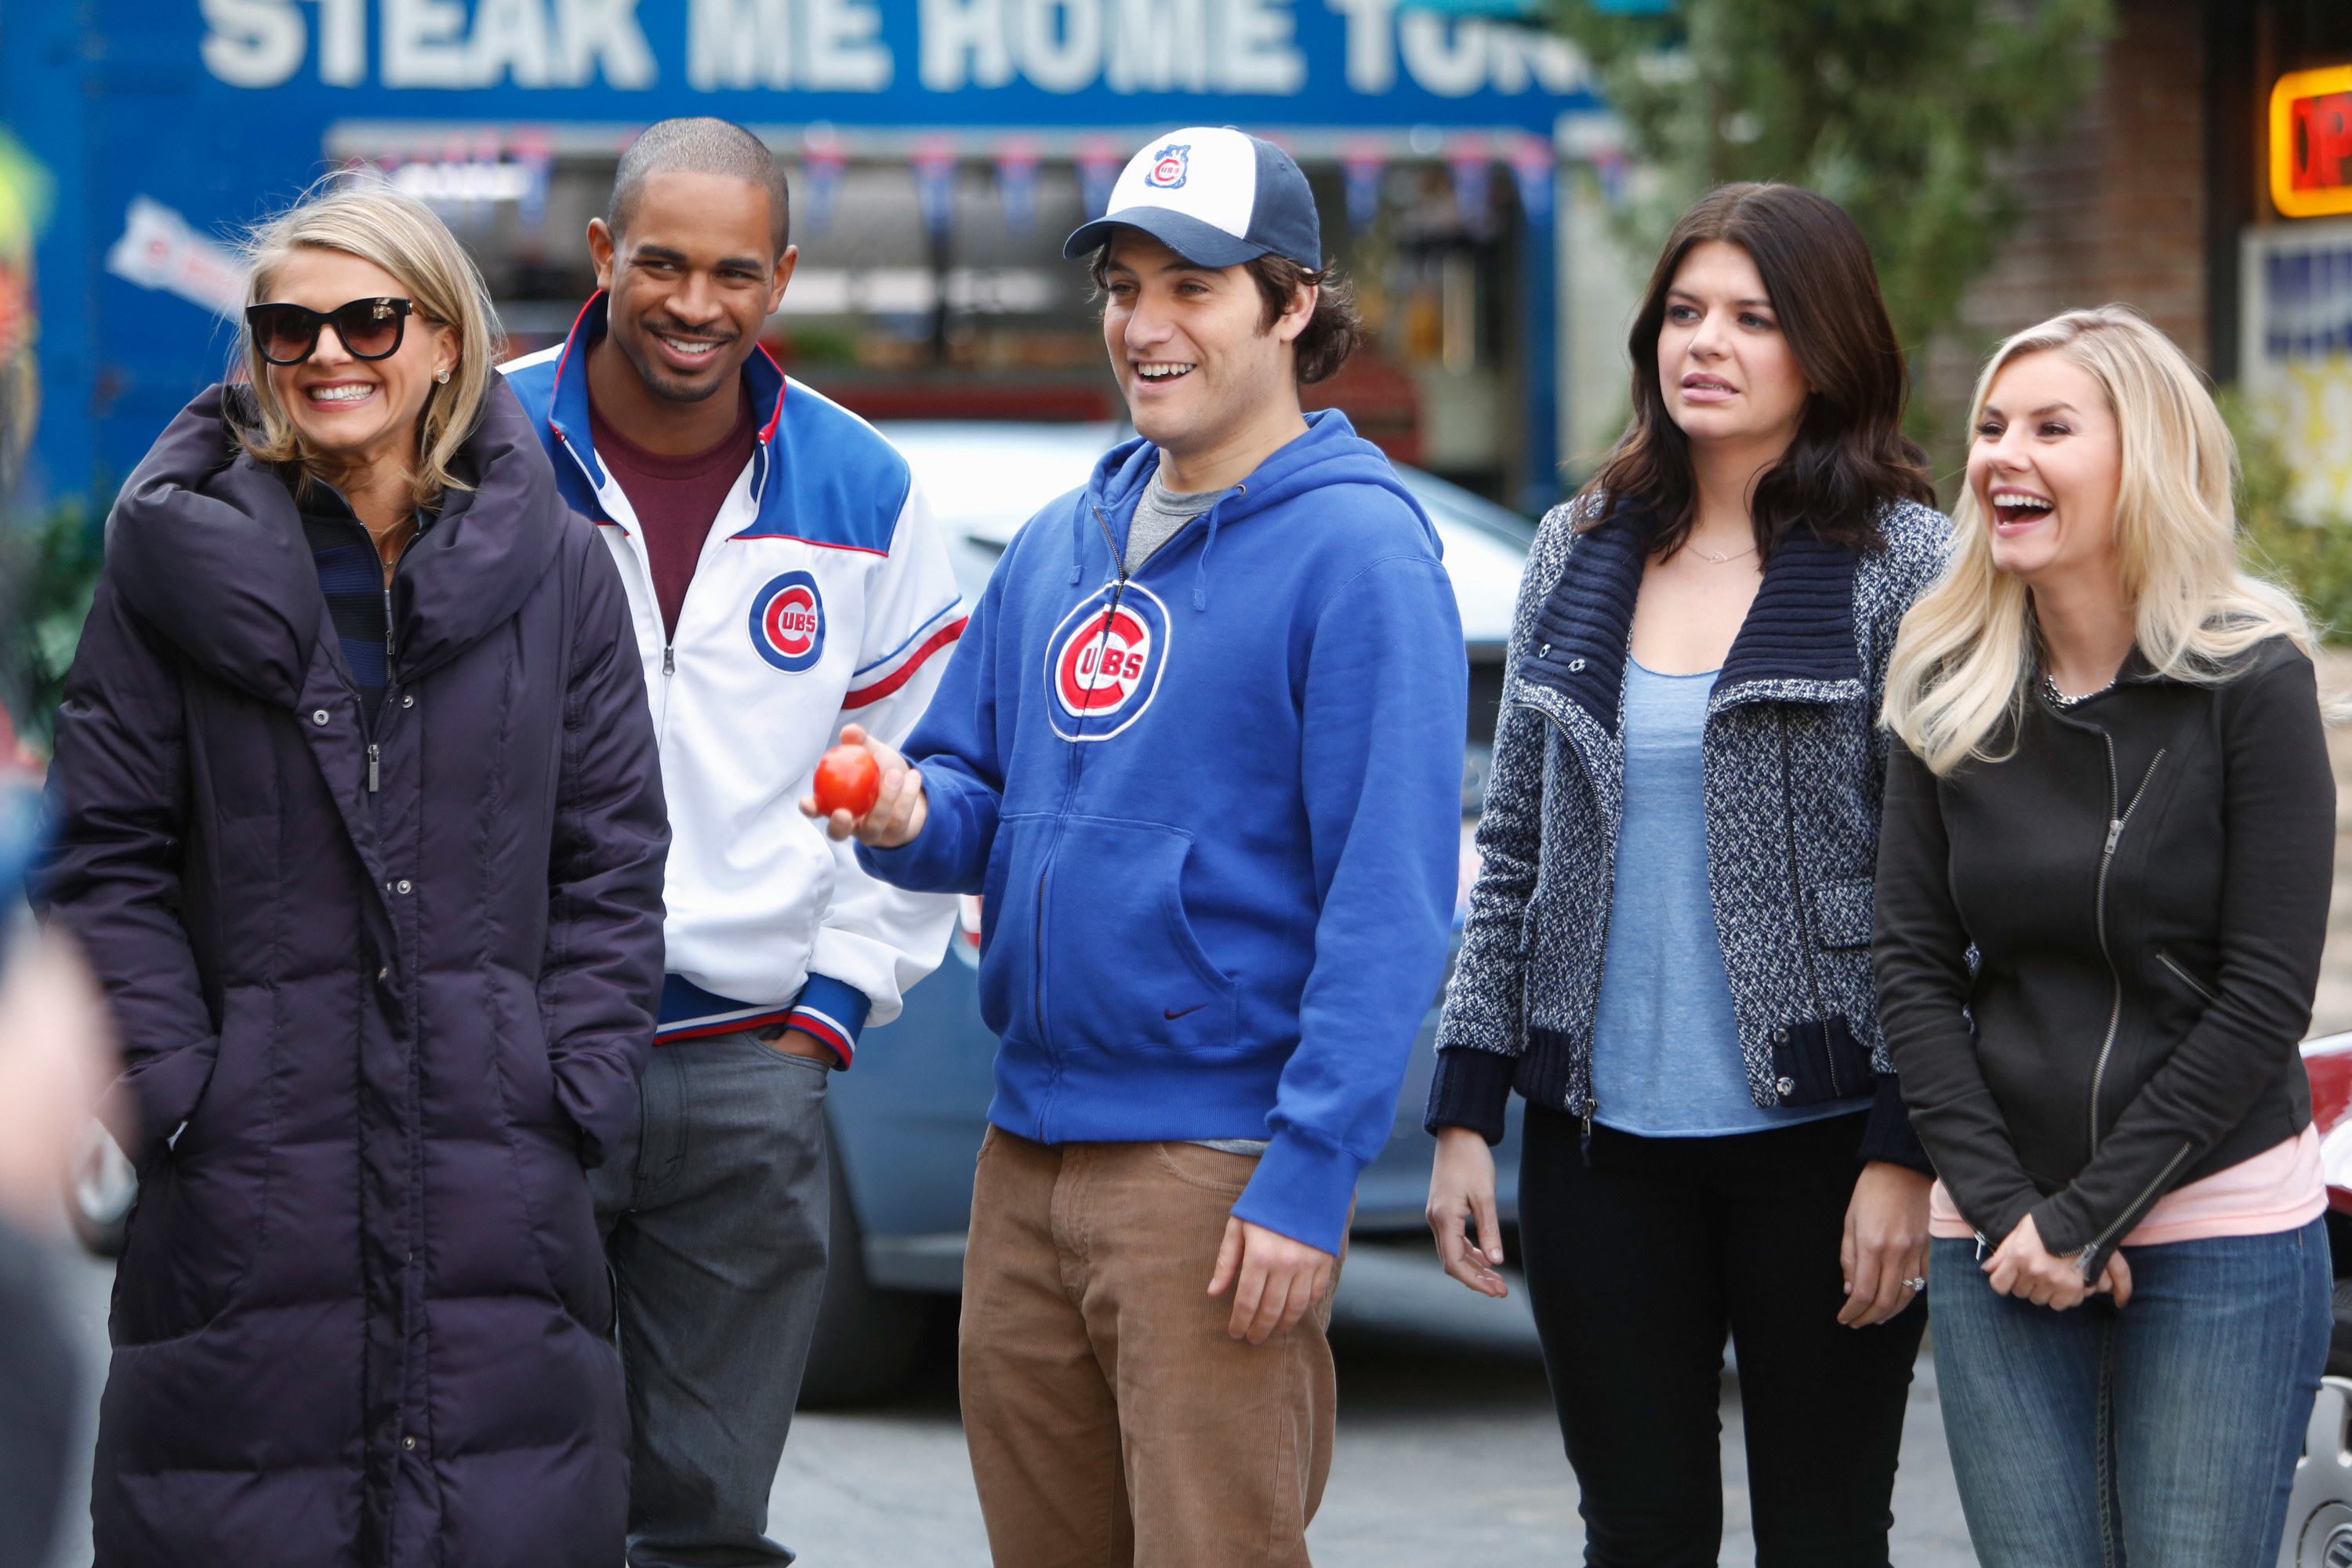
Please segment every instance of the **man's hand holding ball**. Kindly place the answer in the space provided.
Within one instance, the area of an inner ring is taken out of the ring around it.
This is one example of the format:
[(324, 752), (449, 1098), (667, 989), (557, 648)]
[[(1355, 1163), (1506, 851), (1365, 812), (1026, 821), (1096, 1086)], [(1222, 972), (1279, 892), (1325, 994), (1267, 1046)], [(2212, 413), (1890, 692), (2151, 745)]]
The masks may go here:
[[(866, 732), (860, 725), (849, 724), (841, 732), (842, 745), (826, 753), (816, 768), (812, 793), (802, 797), (800, 808), (805, 816), (823, 823), (832, 839), (845, 840), (853, 836), (877, 848), (895, 848), (908, 843), (920, 832), (928, 816), (922, 773), (892, 747)], [(878, 787), (862, 812), (856, 809), (878, 769)]]

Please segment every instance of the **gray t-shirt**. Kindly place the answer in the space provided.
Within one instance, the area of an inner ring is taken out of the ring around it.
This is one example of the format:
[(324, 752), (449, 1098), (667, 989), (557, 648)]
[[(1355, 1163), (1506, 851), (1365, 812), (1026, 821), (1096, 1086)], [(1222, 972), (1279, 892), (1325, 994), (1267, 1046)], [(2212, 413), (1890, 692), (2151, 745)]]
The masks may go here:
[(1123, 570), (1130, 576), (1162, 544), (1192, 519), (1207, 511), (1223, 493), (1223, 489), (1191, 493), (1173, 492), (1166, 489), (1156, 470), (1136, 509), (1127, 537)]
[[(1137, 507), (1128, 532), (1123, 569), (1130, 576), (1164, 543), (1192, 520), (1207, 511), (1225, 491), (1222, 489), (1189, 493), (1170, 491), (1156, 470)], [(1267, 1141), (1241, 1139), (1188, 1140), (1220, 1152), (1255, 1156), (1265, 1152)]]

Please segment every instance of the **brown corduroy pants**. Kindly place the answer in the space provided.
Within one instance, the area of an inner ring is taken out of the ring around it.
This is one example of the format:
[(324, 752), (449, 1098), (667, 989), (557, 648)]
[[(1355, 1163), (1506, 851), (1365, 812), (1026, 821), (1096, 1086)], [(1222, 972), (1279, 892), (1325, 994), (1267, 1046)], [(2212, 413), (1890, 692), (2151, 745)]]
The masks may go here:
[(1257, 1346), (1227, 1336), (1233, 1293), (1206, 1295), (1229, 1212), (1255, 1167), (1254, 1159), (1181, 1142), (1042, 1144), (991, 1127), (979, 1155), (960, 1331), (961, 1402), (993, 1562), (1009, 1568), (1308, 1568), (1305, 1534), (1329, 1474), (1336, 1399), (1328, 1295), (1296, 1325)]

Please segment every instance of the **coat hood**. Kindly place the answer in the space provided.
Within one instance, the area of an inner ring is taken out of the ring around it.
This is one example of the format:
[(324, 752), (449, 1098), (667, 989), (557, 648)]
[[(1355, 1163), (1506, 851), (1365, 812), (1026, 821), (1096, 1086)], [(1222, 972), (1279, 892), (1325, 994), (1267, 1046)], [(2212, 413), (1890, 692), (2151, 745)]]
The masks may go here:
[[(233, 430), (248, 405), (243, 389), (216, 384), (200, 395), (166, 429), (126, 484), (106, 523), (106, 569), (132, 607), (207, 672), (268, 701), (295, 704), (327, 623), (327, 609), (294, 500), (278, 476), (241, 450)], [(453, 467), (470, 489), (450, 489), (437, 521), (409, 548), (394, 583), (392, 620), (398, 666), (409, 677), (439, 665), (511, 616), (554, 560), (562, 537), (564, 510), (535, 432), (510, 389), (494, 377), (479, 420)]]
[[(1376, 485), (1401, 499), (1417, 519), (1433, 554), (1443, 558), (1442, 541), (1417, 497), (1398, 479), (1386, 455), (1358, 435), (1342, 411), (1328, 408), (1306, 415), (1307, 430), (1267, 457), (1244, 481), (1225, 491), (1206, 515), (1207, 536), (1195, 573), (1192, 599), (1195, 611), (1206, 609), (1211, 564), (1218, 532), (1308, 491), (1335, 484), (1358, 483)], [(1075, 521), (1070, 583), (1080, 583), (1087, 532), (1108, 527), (1118, 542), (1121, 556), (1134, 509), (1158, 468), (1160, 453), (1150, 439), (1139, 437), (1110, 448), (1097, 463)]]

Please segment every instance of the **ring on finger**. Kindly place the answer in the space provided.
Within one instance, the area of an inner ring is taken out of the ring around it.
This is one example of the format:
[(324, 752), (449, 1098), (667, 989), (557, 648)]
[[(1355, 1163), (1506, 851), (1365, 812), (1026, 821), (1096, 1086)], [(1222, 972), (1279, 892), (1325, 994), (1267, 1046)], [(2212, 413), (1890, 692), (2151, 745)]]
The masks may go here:
[(1924, 1290), (1929, 1282), (1924, 1278), (1904, 1279), (1901, 1283), (1906, 1289), (1916, 1291)]

